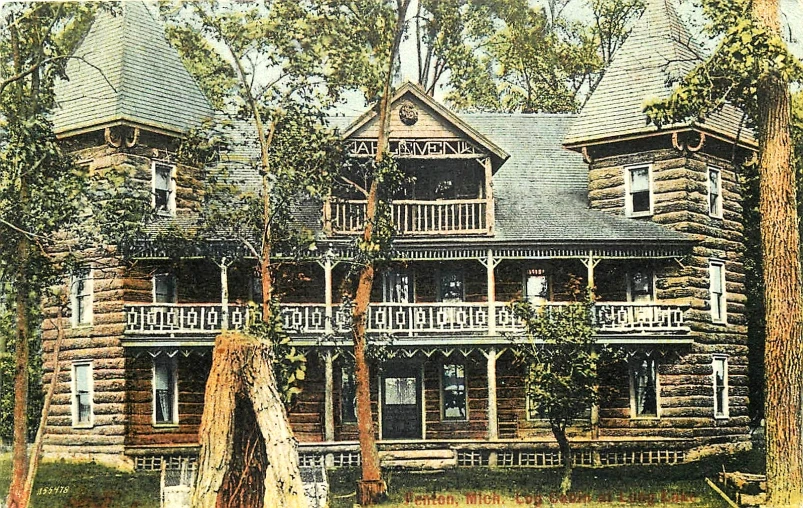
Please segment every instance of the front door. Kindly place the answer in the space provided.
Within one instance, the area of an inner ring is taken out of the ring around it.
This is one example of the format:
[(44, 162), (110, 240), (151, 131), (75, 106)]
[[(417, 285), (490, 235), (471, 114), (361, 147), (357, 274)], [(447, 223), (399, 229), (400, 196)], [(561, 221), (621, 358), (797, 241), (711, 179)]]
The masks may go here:
[(382, 439), (422, 439), (421, 381), (421, 370), (420, 365), (412, 364), (387, 365), (382, 374)]

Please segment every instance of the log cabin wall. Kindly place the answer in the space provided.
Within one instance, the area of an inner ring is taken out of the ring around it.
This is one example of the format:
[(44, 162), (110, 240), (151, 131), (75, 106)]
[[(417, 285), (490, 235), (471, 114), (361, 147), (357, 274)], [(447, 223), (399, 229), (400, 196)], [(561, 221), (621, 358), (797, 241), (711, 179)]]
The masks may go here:
[[(625, 214), (625, 182), (627, 167), (650, 164), (653, 214), (644, 218), (690, 235), (698, 241), (691, 254), (678, 262), (657, 266), (655, 272), (655, 297), (657, 301), (688, 305), (685, 321), (696, 341), (688, 350), (669, 351), (658, 361), (660, 420), (654, 421), (629, 418), (629, 410), (601, 410), (601, 436), (656, 436), (689, 437), (708, 436), (711, 443), (745, 441), (749, 419), (747, 408), (748, 389), (744, 275), (744, 250), (742, 216), (742, 194), (737, 171), (732, 162), (732, 147), (713, 141), (696, 153), (682, 152), (673, 148), (653, 149), (633, 154), (625, 148), (601, 154), (589, 165), (589, 199), (590, 207), (616, 214)], [(711, 309), (709, 263), (711, 259), (723, 260), (725, 269), (727, 310), (727, 323), (714, 323)], [(728, 370), (728, 418), (713, 418), (713, 354), (727, 354)], [(708, 165), (720, 168), (722, 184), (722, 218), (711, 217), (708, 212)]]
[(154, 357), (145, 350), (129, 351), (126, 356), (126, 418), (129, 426), (125, 444), (130, 447), (148, 447), (194, 445), (198, 445), (198, 432), (204, 405), (204, 391), (211, 364), (211, 349), (199, 348), (189, 351), (160, 351), (159, 355), (174, 354), (176, 359), (176, 376), (178, 388), (178, 422), (172, 425), (156, 425), (154, 421), (154, 395), (153, 391), (154, 367)]

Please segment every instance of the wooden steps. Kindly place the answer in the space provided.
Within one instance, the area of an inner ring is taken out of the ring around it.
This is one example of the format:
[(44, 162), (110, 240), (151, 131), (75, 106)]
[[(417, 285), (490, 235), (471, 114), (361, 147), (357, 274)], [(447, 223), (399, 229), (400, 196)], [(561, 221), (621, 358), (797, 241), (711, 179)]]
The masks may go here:
[(379, 452), (380, 460), (382, 467), (389, 468), (405, 469), (428, 470), (439, 470), (456, 467), (457, 461), (457, 457), (455, 451), (450, 449), (420, 449), (416, 450), (387, 450)]

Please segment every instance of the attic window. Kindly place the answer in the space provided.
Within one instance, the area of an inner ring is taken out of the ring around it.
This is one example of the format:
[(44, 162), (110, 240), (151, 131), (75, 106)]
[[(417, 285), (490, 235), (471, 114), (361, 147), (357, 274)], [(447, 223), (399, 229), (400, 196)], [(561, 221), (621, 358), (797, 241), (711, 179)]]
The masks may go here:
[(175, 215), (176, 202), (175, 201), (175, 166), (161, 162), (155, 161), (152, 166), (153, 176), (153, 205), (158, 215)]

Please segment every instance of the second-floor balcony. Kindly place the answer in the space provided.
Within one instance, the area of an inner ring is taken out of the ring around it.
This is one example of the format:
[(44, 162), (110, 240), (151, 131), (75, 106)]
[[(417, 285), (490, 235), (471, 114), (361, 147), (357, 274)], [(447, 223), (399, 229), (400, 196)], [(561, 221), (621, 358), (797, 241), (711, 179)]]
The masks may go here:
[[(505, 303), (421, 303), (411, 304), (389, 303), (375, 303), (368, 306), (368, 333), (375, 336), (389, 336), (403, 338), (429, 337), (466, 338), (494, 335), (503, 336), (523, 336), (523, 326)], [(210, 340), (225, 327), (240, 330), (248, 320), (248, 308), (231, 304), (224, 314), (221, 304), (132, 304), (125, 306), (127, 337), (175, 338), (188, 337)], [(684, 310), (682, 306), (651, 303), (598, 302), (594, 307), (594, 321), (599, 339), (614, 336), (650, 336), (686, 335), (689, 330), (684, 321)], [(335, 341), (338, 337), (347, 339), (351, 321), (350, 309), (338, 307), (327, 308), (325, 304), (283, 304), (281, 308), (284, 328), (292, 338), (303, 338), (332, 336)], [(565, 304), (550, 303), (545, 306), (547, 311)]]
[[(489, 234), (488, 199), (449, 199), (447, 200), (393, 200), (392, 205), (392, 218), (397, 235), (447, 235), (451, 234), (470, 235)], [(363, 230), (367, 206), (365, 200), (353, 200), (331, 199), (325, 206), (325, 218), (333, 234), (359, 234)]]

